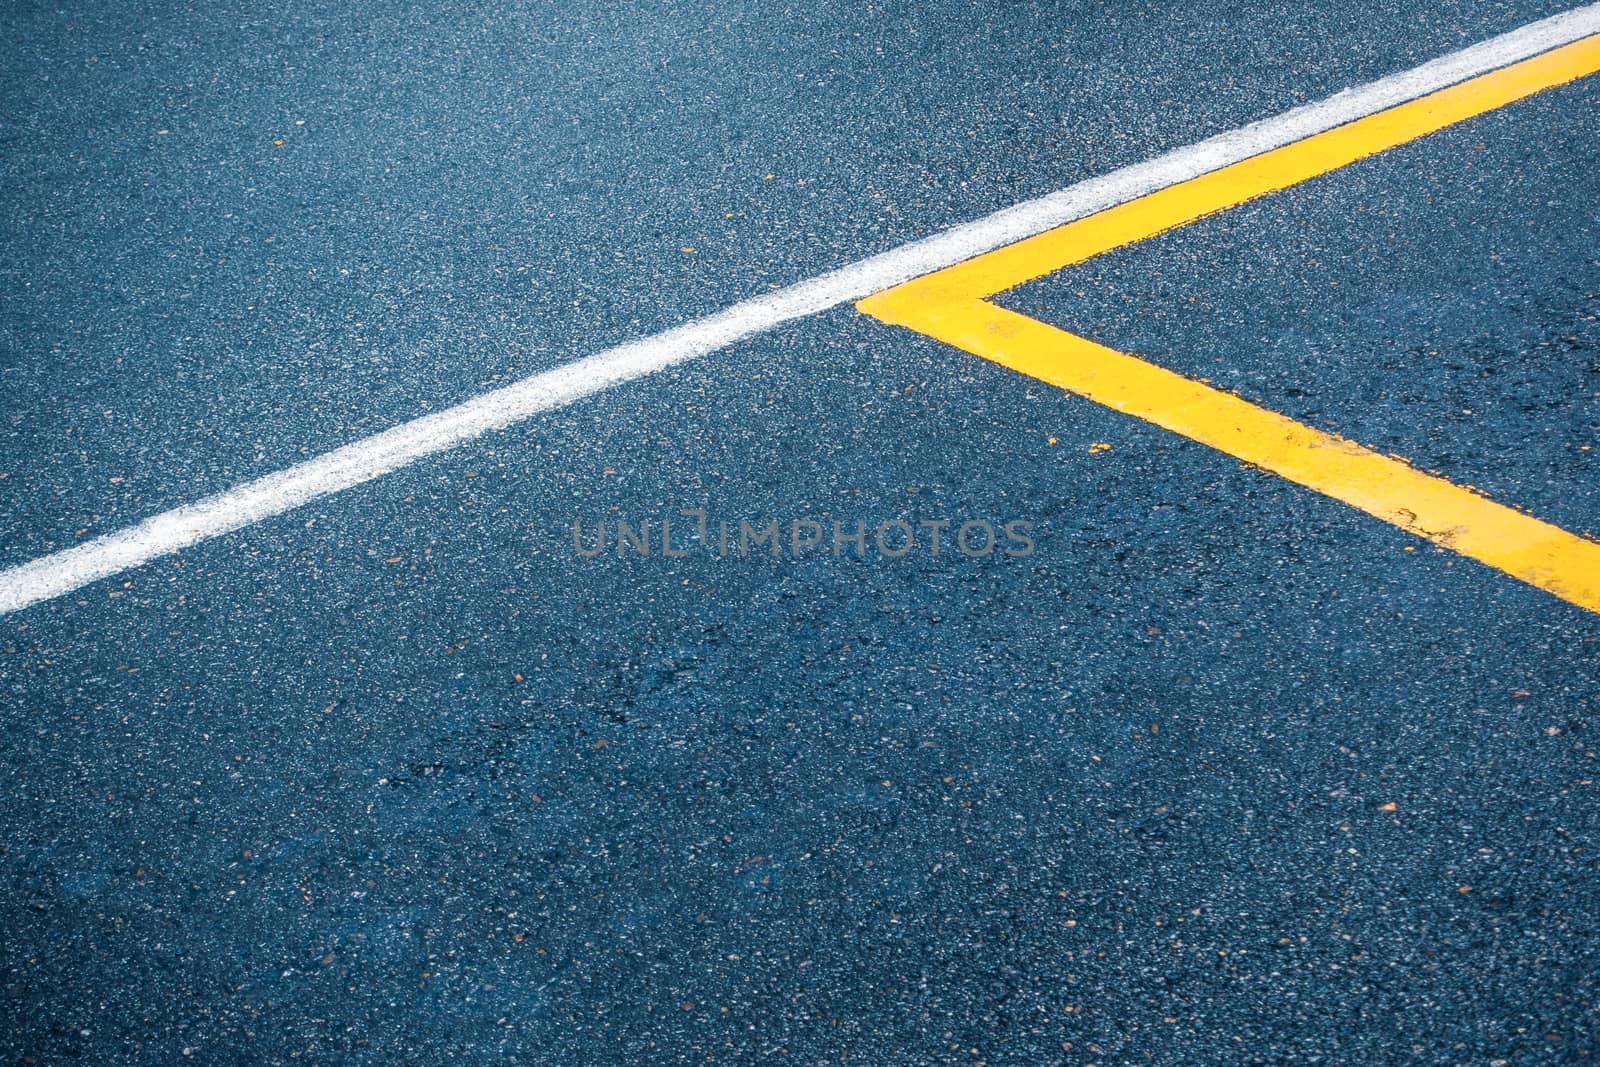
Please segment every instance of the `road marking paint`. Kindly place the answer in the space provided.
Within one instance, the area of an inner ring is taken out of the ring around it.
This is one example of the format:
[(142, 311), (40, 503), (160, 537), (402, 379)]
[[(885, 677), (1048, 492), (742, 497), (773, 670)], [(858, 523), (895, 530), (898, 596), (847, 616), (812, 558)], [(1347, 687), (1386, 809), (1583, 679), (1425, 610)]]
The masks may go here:
[(1485, 563), (1583, 608), (1600, 613), (1600, 545), (1346, 439), (1302, 424), (1224, 391), (991, 303), (986, 299), (1028, 281), (1329, 171), (1551, 87), (1600, 71), (1599, 34), (1111, 208), (861, 300), (857, 308), (1198, 441), (1367, 512), (1437, 544)]
[(1600, 32), (1600, 3), (1593, 3), (1534, 23), (1413, 68), (1018, 205), (800, 283), (740, 303), (712, 315), (656, 335), (623, 344), (394, 427), (370, 437), (79, 545), (0, 571), (0, 614), (13, 612), (368, 481), (429, 456), (625, 382), (707, 354), (798, 319), (833, 308), (1134, 199)]

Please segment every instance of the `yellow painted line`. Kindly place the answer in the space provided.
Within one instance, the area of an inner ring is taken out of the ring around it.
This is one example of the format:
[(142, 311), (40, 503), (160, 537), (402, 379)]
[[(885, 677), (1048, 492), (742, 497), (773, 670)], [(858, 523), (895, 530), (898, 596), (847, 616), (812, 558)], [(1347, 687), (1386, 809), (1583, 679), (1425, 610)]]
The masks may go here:
[(1587, 610), (1600, 612), (1600, 544), (1343, 438), (1310, 427), (1221, 390), (988, 302), (988, 297), (1092, 257), (1310, 178), (1600, 69), (1600, 35), (1596, 35), (1098, 213), (873, 295), (856, 305), (862, 312), (912, 329), (1218, 449), (1355, 507), (1442, 546), (1490, 565)]

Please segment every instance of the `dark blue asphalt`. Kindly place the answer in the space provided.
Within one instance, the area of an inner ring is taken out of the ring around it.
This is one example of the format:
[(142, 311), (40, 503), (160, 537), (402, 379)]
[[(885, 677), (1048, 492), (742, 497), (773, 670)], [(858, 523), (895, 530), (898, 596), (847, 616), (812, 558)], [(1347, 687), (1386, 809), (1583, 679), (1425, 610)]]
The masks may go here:
[[(530, 425), (1, 621), (0, 968), (8, 1061), (107, 1063), (1587, 1063), (1597, 1058), (1600, 618), (1191, 443), (842, 308), (540, 418)], [(7, 564), (127, 522), (524, 374), (1533, 20), (1559, 5), (1404, 5), (1334, 19), (1311, 5), (1206, 10), (1050, 8), (774, 11), (726, 7), (522, 9), (491, 3), (440, 13), (13, 8), (6, 16), (2, 546)], [(1593, 81), (1546, 95), (1008, 295), (1004, 302), (1441, 470), (1576, 530), (1600, 527), (1600, 183)], [(729, 520), (1031, 519), (1037, 548), (1029, 557), (580, 559), (566, 538), (572, 518), (654, 518), (686, 506)]]

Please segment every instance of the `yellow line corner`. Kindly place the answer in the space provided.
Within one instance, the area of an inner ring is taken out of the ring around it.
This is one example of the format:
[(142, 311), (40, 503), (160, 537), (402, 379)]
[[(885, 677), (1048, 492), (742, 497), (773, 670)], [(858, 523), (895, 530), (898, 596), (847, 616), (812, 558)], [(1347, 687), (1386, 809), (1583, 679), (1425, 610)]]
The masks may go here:
[(1600, 612), (1600, 542), (1581, 537), (1341, 437), (1315, 429), (1226, 392), (988, 302), (989, 297), (1027, 281), (1302, 181), (1600, 69), (1600, 37), (1596, 35), (1162, 190), (873, 295), (856, 304), (860, 311), (924, 334), (1198, 441), (1367, 512), (1387, 522), (1505, 572), (1589, 611)]

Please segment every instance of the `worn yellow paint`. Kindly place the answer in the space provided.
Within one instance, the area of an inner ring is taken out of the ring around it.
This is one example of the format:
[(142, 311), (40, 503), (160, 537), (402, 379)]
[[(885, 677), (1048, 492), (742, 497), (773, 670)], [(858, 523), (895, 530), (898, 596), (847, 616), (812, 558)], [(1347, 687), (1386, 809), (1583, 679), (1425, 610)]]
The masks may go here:
[(873, 295), (857, 304), (859, 310), (927, 335), (1198, 441), (1337, 499), (1447, 548), (1492, 566), (1590, 611), (1600, 612), (1600, 542), (1581, 537), (1350, 440), (1318, 430), (1205, 384), (988, 302), (987, 298), (1038, 277), (1328, 171), (1540, 91), (1600, 70), (1600, 36), (1584, 39), (1435, 93), (1165, 189)]

